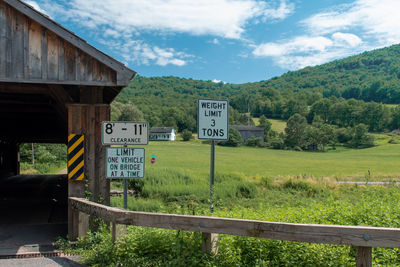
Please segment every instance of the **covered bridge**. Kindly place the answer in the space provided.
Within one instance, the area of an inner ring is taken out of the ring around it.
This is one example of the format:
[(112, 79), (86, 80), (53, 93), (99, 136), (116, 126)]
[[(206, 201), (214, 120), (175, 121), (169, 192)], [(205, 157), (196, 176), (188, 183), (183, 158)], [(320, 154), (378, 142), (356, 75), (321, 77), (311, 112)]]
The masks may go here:
[[(105, 178), (105, 149), (101, 144), (101, 121), (110, 120), (110, 103), (134, 76), (135, 72), (114, 59), (91, 46), (85, 41), (30, 6), (19, 0), (0, 0), (0, 170), (1, 194), (16, 196), (24, 184), (19, 182), (20, 187), (7, 187), (5, 182), (19, 174), (19, 144), (24, 143), (67, 143), (68, 134), (81, 134), (85, 135), (84, 176), (83, 181), (69, 181), (65, 186), (69, 196), (85, 196), (85, 190), (90, 190), (90, 199), (109, 204), (109, 182)], [(74, 217), (71, 212), (68, 219), (69, 235), (73, 239), (77, 234), (77, 221), (83, 219)]]

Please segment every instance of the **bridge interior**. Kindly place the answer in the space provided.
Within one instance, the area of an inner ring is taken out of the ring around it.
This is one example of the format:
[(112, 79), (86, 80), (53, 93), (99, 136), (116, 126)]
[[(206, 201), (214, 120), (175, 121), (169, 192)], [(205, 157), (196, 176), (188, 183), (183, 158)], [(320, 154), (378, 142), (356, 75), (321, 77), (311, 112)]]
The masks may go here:
[(15, 175), (17, 176), (3, 177), (0, 182), (0, 256), (19, 254), (21, 253), (44, 252), (53, 250), (52, 244), (57, 237), (66, 237), (68, 228), (67, 182), (66, 175)]
[[(20, 175), (19, 148), (20, 144), (28, 142), (39, 143), (66, 143), (68, 130), (66, 107), (60, 108), (58, 96), (55, 90), (61, 90), (61, 88), (50, 87), (46, 85), (7, 83), (0, 83), (0, 117), (1, 125), (0, 138), (0, 256), (13, 255), (17, 253), (40, 252), (53, 250), (52, 243), (58, 236), (66, 238), (68, 230), (68, 181), (66, 175)], [(63, 91), (68, 93), (70, 99), (74, 99), (73, 87)]]

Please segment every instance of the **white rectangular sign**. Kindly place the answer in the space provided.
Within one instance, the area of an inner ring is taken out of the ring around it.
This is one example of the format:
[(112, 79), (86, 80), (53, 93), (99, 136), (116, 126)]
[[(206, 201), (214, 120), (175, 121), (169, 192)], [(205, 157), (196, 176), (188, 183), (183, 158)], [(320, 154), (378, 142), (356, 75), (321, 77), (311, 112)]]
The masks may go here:
[(229, 104), (227, 100), (216, 100), (198, 99), (198, 139), (217, 140), (229, 140), (228, 121), (228, 116)]
[(148, 126), (147, 122), (118, 122), (102, 121), (102, 144), (105, 145), (148, 145)]
[(106, 178), (144, 178), (145, 160), (145, 152), (144, 148), (113, 147), (107, 147), (106, 154)]

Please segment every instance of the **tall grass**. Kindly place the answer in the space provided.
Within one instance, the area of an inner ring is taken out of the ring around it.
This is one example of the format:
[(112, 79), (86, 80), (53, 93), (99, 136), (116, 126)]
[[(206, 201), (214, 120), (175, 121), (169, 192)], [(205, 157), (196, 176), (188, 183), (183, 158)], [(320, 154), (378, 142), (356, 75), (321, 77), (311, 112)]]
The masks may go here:
[[(106, 228), (99, 232), (92, 233), (78, 241), (74, 250), (81, 254), (86, 263), (95, 266), (355, 266), (355, 249), (348, 246), (338, 246), (292, 242), (225, 235), (220, 235), (219, 242), (219, 250), (216, 256), (201, 253), (201, 234), (181, 231), (153, 229), (142, 227), (128, 227), (128, 234), (116, 243), (112, 245), (110, 231)], [(370, 187), (343, 186), (309, 195), (307, 191), (323, 186), (303, 180), (289, 180), (283, 183), (276, 184), (268, 188), (259, 188), (257, 197), (253, 199), (245, 198), (237, 198), (233, 204), (226, 198), (224, 203), (216, 209), (214, 216), (298, 223), (335, 224), (348, 225), (362, 225), (392, 227), (400, 227), (400, 208), (397, 204), (400, 200), (400, 191), (398, 187), (383, 188), (374, 186)], [(378, 266), (400, 266), (400, 249), (393, 249), (373, 248), (373, 263)]]

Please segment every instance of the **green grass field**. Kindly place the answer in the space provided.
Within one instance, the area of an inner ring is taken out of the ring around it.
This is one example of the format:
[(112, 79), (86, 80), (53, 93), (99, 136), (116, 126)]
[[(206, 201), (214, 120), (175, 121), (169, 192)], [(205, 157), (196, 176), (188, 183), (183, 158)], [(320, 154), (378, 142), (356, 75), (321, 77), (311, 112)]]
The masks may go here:
[(284, 132), (284, 130), (286, 127), (286, 121), (273, 119), (269, 119), (269, 120), (272, 124), (271, 128), (279, 133), (282, 132)]
[[(284, 130), (286, 127), (286, 121), (273, 119), (268, 119), (271, 123), (272, 124), (271, 128), (279, 133), (282, 132), (284, 132)], [(259, 125), (259, 118), (252, 118), (256, 126)]]
[[(285, 150), (276, 150), (261, 148), (240, 147), (236, 148), (216, 146), (216, 172), (220, 174), (237, 174), (251, 180), (266, 177), (276, 178), (281, 177), (329, 177), (339, 179), (364, 179), (369, 170), (372, 176), (376, 180), (395, 178), (400, 178), (400, 165), (398, 161), (400, 157), (400, 145), (388, 144), (366, 149), (348, 149), (340, 148), (326, 152), (301, 152)], [(196, 177), (208, 177), (210, 165), (210, 145), (201, 143), (197, 141), (189, 142), (151, 142), (146, 148), (146, 171), (161, 171), (166, 169), (178, 171)], [(155, 164), (150, 164), (151, 154), (158, 156)]]

